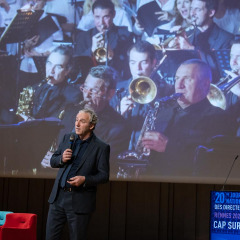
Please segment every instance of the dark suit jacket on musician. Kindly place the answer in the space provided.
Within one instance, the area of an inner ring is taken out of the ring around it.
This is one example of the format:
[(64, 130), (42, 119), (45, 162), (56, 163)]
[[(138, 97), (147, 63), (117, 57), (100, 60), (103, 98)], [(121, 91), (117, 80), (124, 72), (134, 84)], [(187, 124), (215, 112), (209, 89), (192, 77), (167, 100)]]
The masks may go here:
[(233, 41), (234, 35), (224, 30), (219, 27), (214, 23), (212, 23), (212, 24), (205, 32), (201, 32), (198, 28), (195, 30), (191, 30), (186, 34), (191, 37), (187, 38), (191, 44), (192, 44), (198, 49), (204, 52), (208, 52), (212, 50), (226, 49), (230, 49), (231, 43), (232, 39)]
[(66, 83), (67, 82), (63, 82), (52, 86), (47, 83), (36, 85), (33, 87), (34, 91), (33, 102), (32, 116), (35, 118), (56, 117), (58, 117), (59, 113), (63, 110), (67, 104), (74, 103), (78, 103), (80, 100), (79, 94), (79, 90), (76, 87)]
[(177, 102), (160, 108), (155, 123), (156, 131), (164, 134), (168, 139), (167, 147), (163, 153), (152, 151), (151, 154), (152, 167), (151, 171), (158, 175), (171, 174), (176, 176), (182, 173), (185, 176), (191, 176), (201, 163), (198, 159), (194, 159), (197, 146), (205, 146), (212, 141), (213, 138), (217, 136), (232, 136), (235, 131), (235, 124), (223, 110), (217, 107), (212, 106), (206, 98), (200, 102), (194, 104), (184, 109), (182, 109)]
[(234, 35), (220, 28), (214, 23), (212, 23), (212, 24), (205, 32), (201, 32), (197, 27), (196, 30), (191, 30), (186, 34), (189, 36), (188, 40), (199, 52), (202, 60), (209, 64), (212, 70), (213, 76), (213, 83), (218, 82), (220, 78), (220, 69), (217, 68), (216, 58), (215, 54), (215, 50), (228, 49), (230, 49), (231, 45), (231, 41), (234, 39)]
[[(127, 58), (127, 51), (129, 48), (133, 43), (133, 34), (128, 31), (126, 27), (122, 27), (113, 25), (111, 29), (108, 32), (108, 43), (110, 47), (113, 51), (113, 59), (109, 61), (109, 66), (113, 67), (114, 68), (123, 76), (127, 78), (130, 77), (130, 76)], [(78, 31), (76, 35), (76, 42), (75, 55), (78, 56), (87, 56), (92, 57), (93, 55), (91, 51), (92, 43), (92, 37), (98, 33), (98, 30), (95, 28), (93, 28), (88, 31)]]
[[(94, 134), (82, 158), (76, 174), (77, 175), (85, 176), (86, 179), (84, 184), (78, 187), (73, 187), (72, 204), (74, 211), (78, 213), (90, 213), (94, 211), (96, 207), (96, 196), (97, 184), (107, 182), (109, 179), (109, 162), (110, 146), (99, 139)], [(53, 168), (60, 168), (57, 175), (51, 194), (49, 199), (49, 203), (52, 203), (56, 200), (60, 182), (61, 177), (67, 165), (68, 164), (61, 165), (60, 161), (62, 154), (69, 146), (69, 140), (71, 134), (66, 134), (63, 139), (57, 150), (53, 155), (50, 161)], [(77, 134), (75, 138), (77, 138)]]

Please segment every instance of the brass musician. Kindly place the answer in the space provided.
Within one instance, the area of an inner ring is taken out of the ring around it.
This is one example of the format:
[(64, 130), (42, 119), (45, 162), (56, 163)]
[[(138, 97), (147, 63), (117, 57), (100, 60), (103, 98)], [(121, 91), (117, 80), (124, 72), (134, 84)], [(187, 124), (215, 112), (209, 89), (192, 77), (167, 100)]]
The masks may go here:
[(207, 64), (200, 60), (192, 59), (181, 64), (176, 73), (175, 92), (182, 94), (177, 101), (170, 105), (165, 106), (158, 111), (155, 121), (155, 129), (146, 132), (141, 140), (143, 148), (151, 150), (150, 160), (150, 164), (147, 169), (146, 176), (150, 175), (154, 177), (169, 176), (187, 177), (192, 175), (195, 169), (193, 164), (195, 149), (198, 145), (204, 144), (210, 137), (217, 135), (224, 135), (229, 132), (224, 121), (226, 121), (224, 111), (219, 108), (212, 106), (206, 98), (210, 88), (211, 78), (211, 70)]
[(230, 47), (230, 43), (233, 38), (233, 35), (220, 28), (213, 22), (213, 18), (217, 10), (218, 2), (214, 0), (193, 0), (191, 4), (191, 8), (190, 12), (191, 20), (196, 27), (187, 32), (187, 34), (181, 34), (176, 36), (173, 40), (169, 42), (167, 48), (178, 49), (192, 50), (197, 49), (201, 51), (205, 54), (214, 49), (216, 50), (221, 49), (227, 49)]
[[(136, 88), (136, 86), (134, 86), (134, 82), (136, 82), (138, 91), (144, 91), (146, 95), (151, 96), (146, 93), (149, 91), (154, 94), (150, 97), (151, 101), (155, 98), (162, 97), (169, 95), (172, 93), (171, 87), (157, 74), (152, 75), (152, 71), (156, 73), (155, 69), (157, 62), (156, 55), (156, 51), (153, 46), (149, 43), (145, 41), (139, 41), (133, 44), (129, 50), (129, 66), (132, 77), (129, 80), (123, 81), (117, 83), (117, 89), (122, 89), (120, 98), (115, 97), (111, 104), (118, 110), (127, 120), (132, 129), (132, 136), (129, 145), (129, 149), (134, 149), (146, 115), (149, 106), (145, 103), (150, 102), (145, 99), (141, 103), (134, 101), (134, 93), (131, 97), (130, 92), (133, 91), (129, 88), (130, 84)], [(154, 87), (152, 81), (156, 86), (156, 90), (151, 91)], [(142, 81), (134, 81), (139, 79)], [(153, 77), (154, 80), (150, 79)]]

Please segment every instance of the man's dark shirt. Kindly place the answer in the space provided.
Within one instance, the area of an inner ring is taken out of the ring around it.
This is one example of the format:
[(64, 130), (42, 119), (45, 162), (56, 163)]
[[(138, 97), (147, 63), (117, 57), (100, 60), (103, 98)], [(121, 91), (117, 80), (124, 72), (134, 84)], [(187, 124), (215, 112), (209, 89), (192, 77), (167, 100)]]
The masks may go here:
[[(68, 183), (64, 181), (68, 180), (76, 175), (76, 174), (79, 164), (80, 166), (81, 159), (85, 151), (88, 146), (92, 136), (85, 140), (81, 140), (78, 135), (78, 138), (74, 141), (74, 145), (71, 163), (70, 163), (63, 174), (61, 181), (61, 187), (73, 187)], [(67, 175), (65, 179), (65, 172), (66, 172)], [(69, 170), (68, 172), (68, 168), (70, 168)]]

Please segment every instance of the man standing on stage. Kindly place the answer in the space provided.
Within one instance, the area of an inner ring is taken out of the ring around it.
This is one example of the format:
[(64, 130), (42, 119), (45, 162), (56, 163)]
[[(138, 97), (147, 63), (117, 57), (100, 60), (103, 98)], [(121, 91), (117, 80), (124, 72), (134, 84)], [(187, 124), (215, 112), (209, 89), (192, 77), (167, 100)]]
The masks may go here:
[(85, 240), (87, 235), (87, 229), (91, 214), (96, 209), (96, 196), (97, 184), (107, 182), (109, 179), (109, 162), (110, 146), (97, 138), (93, 132), (98, 120), (96, 113), (92, 110), (88, 109), (83, 109), (77, 114), (75, 124), (75, 133), (65, 135), (57, 150), (53, 155), (50, 161), (53, 168), (59, 168), (58, 174), (55, 181), (49, 200), (50, 206), (48, 216), (46, 234), (46, 240), (59, 239), (61, 238), (61, 234), (65, 223), (68, 221), (70, 238), (72, 240)]

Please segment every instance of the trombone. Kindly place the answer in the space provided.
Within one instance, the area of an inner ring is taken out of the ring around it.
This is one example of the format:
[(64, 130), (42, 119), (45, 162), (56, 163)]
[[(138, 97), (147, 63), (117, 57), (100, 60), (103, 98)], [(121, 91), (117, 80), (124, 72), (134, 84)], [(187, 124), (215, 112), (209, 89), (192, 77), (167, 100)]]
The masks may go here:
[(216, 84), (212, 84), (211, 83), (209, 92), (207, 96), (207, 97), (210, 103), (214, 106), (216, 106), (221, 108), (226, 111), (227, 103), (225, 95), (226, 94), (231, 90), (232, 86), (233, 87), (240, 82), (240, 76), (238, 76), (227, 82), (223, 81), (222, 82), (224, 82), (223, 84), (219, 83), (215, 85)]
[(157, 94), (157, 87), (154, 81), (151, 79), (157, 71), (159, 67), (163, 62), (166, 58), (167, 56), (165, 53), (164, 55), (157, 65), (155, 66), (155, 70), (153, 70), (150, 77), (142, 76), (140, 76), (132, 80), (129, 85), (129, 92), (131, 96), (132, 99), (136, 102), (142, 104), (146, 104), (152, 102), (155, 98)]

